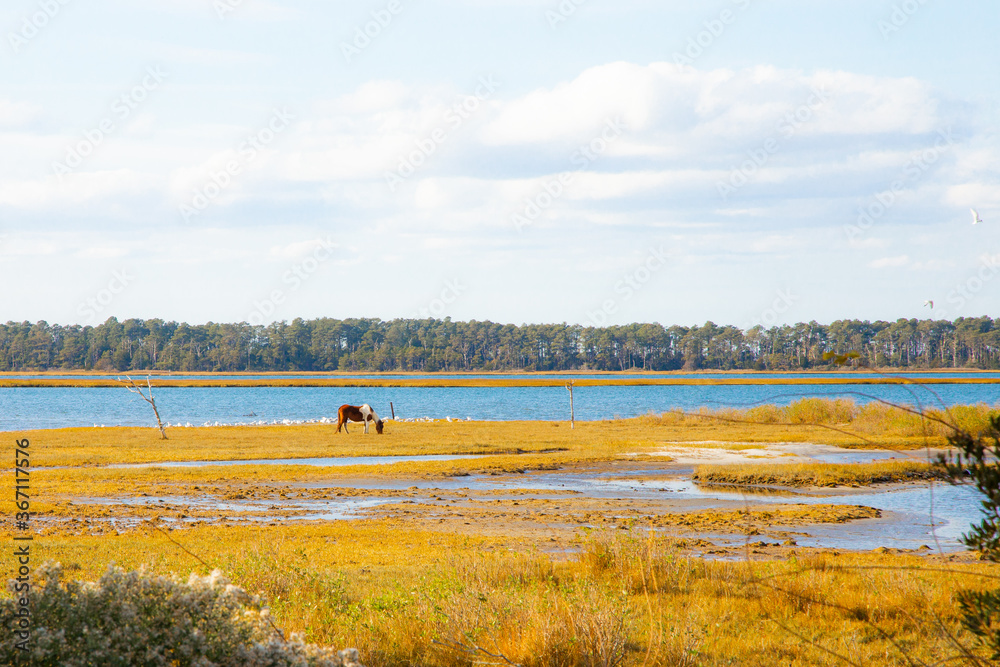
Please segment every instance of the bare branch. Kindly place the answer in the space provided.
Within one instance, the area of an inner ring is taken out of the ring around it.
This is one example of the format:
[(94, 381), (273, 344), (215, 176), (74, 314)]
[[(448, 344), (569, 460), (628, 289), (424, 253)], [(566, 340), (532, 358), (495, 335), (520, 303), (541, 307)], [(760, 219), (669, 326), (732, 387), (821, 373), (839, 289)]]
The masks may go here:
[(492, 658), (501, 659), (507, 664), (513, 667), (522, 667), (521, 663), (515, 663), (501, 653), (493, 653), (477, 645), (468, 646), (456, 641), (434, 639), (431, 643), (440, 645), (450, 649), (466, 653), (473, 657), (480, 652)]
[(177, 546), (186, 553), (194, 558), (207, 568), (213, 568), (208, 563), (196, 554), (191, 551), (172, 537), (158, 525), (155, 520), (148, 520), (148, 525), (152, 528), (163, 534), (168, 540)]
[(116, 380), (123, 384), (129, 391), (138, 395), (151, 405), (161, 434), (161, 439), (168, 439), (153, 396), (150, 378), (147, 374), (147, 388), (148, 396), (142, 389), (130, 376), (126, 375), (124, 380), (119, 376)]

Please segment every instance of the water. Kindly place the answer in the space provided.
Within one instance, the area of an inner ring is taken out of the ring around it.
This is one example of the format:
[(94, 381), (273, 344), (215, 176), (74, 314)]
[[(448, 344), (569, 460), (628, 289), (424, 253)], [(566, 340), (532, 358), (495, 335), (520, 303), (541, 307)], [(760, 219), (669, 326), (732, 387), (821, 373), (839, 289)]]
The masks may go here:
[[(753, 540), (793, 533), (798, 546), (866, 550), (882, 547), (913, 550), (925, 545), (944, 551), (957, 551), (965, 548), (958, 540), (980, 516), (979, 494), (972, 487), (937, 484), (918, 484), (818, 493), (795, 492), (747, 493), (725, 488), (696, 486), (685, 474), (669, 479), (647, 479), (651, 475), (661, 475), (663, 470), (626, 473), (586, 473), (544, 472), (514, 477), (475, 476), (435, 480), (351, 480), (352, 488), (397, 491), (401, 494), (369, 498), (289, 498), (280, 500), (280, 508), (292, 514), (273, 513), (277, 501), (248, 499), (240, 501), (172, 496), (113, 499), (82, 498), (79, 502), (102, 504), (123, 504), (195, 509), (210, 512), (242, 512), (239, 521), (338, 520), (359, 518), (383, 505), (414, 499), (407, 491), (418, 489), (428, 494), (415, 499), (433, 505), (433, 491), (480, 491), (501, 492), (489, 497), (502, 500), (504, 491), (517, 492), (517, 499), (539, 498), (557, 500), (585, 497), (619, 501), (623, 510), (636, 501), (656, 503), (668, 511), (727, 510), (771, 504), (830, 504), (870, 506), (882, 510), (882, 517), (839, 524), (824, 524), (775, 528), (777, 535), (753, 536)], [(741, 543), (745, 536), (709, 535), (716, 542)], [(303, 488), (326, 488), (329, 484), (306, 483)]]
[(867, 463), (879, 460), (886, 460), (910, 458), (919, 458), (923, 452), (918, 451), (911, 454), (911, 457), (905, 457), (898, 452), (877, 450), (873, 451), (853, 450), (847, 450), (845, 451), (838, 451), (820, 452), (809, 454), (812, 458), (824, 463), (839, 464)]
[(750, 502), (757, 504), (803, 503), (808, 504), (841, 504), (873, 507), (883, 511), (883, 519), (855, 521), (840, 525), (819, 525), (801, 529), (811, 536), (796, 539), (800, 545), (862, 549), (871, 549), (881, 546), (913, 549), (925, 544), (933, 546), (937, 543), (945, 550), (957, 550), (965, 548), (957, 541), (961, 534), (968, 531), (971, 523), (979, 520), (981, 495), (972, 487), (941, 484), (917, 484), (856, 492), (821, 494), (749, 494), (712, 488), (702, 488), (692, 484), (677, 491), (679, 497), (709, 498), (733, 502)]
[[(275, 423), (335, 419), (339, 405), (370, 403), (382, 417), (389, 417), (389, 401), (394, 403), (397, 418), (472, 418), (476, 420), (568, 420), (568, 394), (564, 387), (377, 387), (373, 388), (331, 387), (197, 387), (163, 387), (154, 392), (163, 421), (176, 425)], [(914, 405), (996, 404), (1000, 398), (1000, 384), (939, 384), (919, 387), (894, 385), (799, 385), (617, 386), (577, 387), (574, 392), (576, 419), (599, 420), (680, 409), (747, 407), (764, 403), (786, 404), (807, 396), (851, 398), (861, 403), (875, 398)], [(48, 387), (44, 388), (0, 388), (0, 431), (89, 426), (151, 426), (155, 423), (148, 404), (123, 388)]]
[[(179, 380), (228, 380), (309, 379), (363, 379), (367, 380), (428, 379), (590, 379), (644, 379), (661, 378), (684, 379), (817, 379), (821, 378), (872, 379), (891, 377), (907, 377), (917, 379), (1000, 379), (1000, 371), (959, 371), (937, 370), (915, 373), (885, 374), (847, 371), (839, 373), (819, 372), (778, 373), (756, 372), (702, 372), (696, 373), (652, 372), (574, 373), (568, 372), (524, 373), (440, 373), (427, 374), (417, 373), (397, 373), (375, 374), (304, 372), (299, 373), (243, 374), (224, 374), (156, 373), (151, 377)], [(134, 379), (145, 378), (141, 373), (20, 374), (13, 373), (2, 375), (12, 379), (112, 380), (128, 374)]]
[(539, 491), (572, 491), (591, 498), (619, 499), (626, 508), (629, 500), (653, 501), (667, 499), (685, 511), (713, 508), (724, 509), (742, 508), (750, 504), (833, 504), (867, 506), (882, 510), (883, 518), (832, 524), (776, 529), (806, 534), (795, 538), (800, 546), (868, 550), (883, 546), (892, 548), (915, 549), (923, 545), (950, 551), (965, 549), (959, 541), (960, 535), (968, 531), (971, 523), (980, 521), (981, 495), (971, 486), (952, 486), (944, 484), (917, 484), (824, 493), (798, 493), (789, 491), (768, 494), (748, 493), (717, 487), (701, 487), (687, 478), (644, 480), (647, 473), (634, 473), (625, 480), (620, 473), (607, 474), (541, 473), (523, 478), (496, 480), (481, 478), (451, 482), (454, 488), (462, 487), (477, 490), (504, 488), (531, 489)]

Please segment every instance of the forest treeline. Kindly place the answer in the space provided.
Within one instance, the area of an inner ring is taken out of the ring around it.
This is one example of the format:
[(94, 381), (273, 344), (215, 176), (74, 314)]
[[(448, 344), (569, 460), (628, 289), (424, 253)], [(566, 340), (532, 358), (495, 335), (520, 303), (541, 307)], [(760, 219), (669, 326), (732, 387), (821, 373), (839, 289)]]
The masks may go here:
[(428, 319), (317, 319), (275, 323), (265, 326), (211, 323), (195, 325), (151, 319), (108, 320), (98, 326), (64, 326), (25, 322), (0, 325), (0, 371), (85, 370), (110, 371), (141, 370), (199, 371), (474, 371), (747, 369), (784, 370), (828, 367), (823, 353), (860, 352), (860, 363), (871, 366), (910, 368), (1000, 368), (1000, 326), (988, 316), (951, 321), (903, 319), (894, 322), (841, 320), (825, 325), (812, 322), (745, 330), (711, 323), (693, 327), (640, 324), (600, 327), (563, 324), (520, 325)]

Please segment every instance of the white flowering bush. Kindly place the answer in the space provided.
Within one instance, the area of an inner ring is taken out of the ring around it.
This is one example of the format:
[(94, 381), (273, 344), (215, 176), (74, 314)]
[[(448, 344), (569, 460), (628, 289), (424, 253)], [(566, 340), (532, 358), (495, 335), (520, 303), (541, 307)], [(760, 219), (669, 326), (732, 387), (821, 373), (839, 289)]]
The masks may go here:
[(14, 629), (16, 602), (8, 597), (0, 598), (0, 616), (4, 633), (0, 640), (0, 665), (118, 666), (275, 667), (359, 667), (356, 650), (336, 651), (307, 644), (294, 634), (289, 641), (276, 629), (260, 600), (228, 582), (219, 570), (204, 578), (193, 573), (186, 583), (174, 577), (153, 576), (141, 571), (128, 573), (111, 566), (98, 582), (63, 581), (61, 566), (47, 563), (36, 571), (31, 596), (31, 634), (28, 652), (15, 647)]

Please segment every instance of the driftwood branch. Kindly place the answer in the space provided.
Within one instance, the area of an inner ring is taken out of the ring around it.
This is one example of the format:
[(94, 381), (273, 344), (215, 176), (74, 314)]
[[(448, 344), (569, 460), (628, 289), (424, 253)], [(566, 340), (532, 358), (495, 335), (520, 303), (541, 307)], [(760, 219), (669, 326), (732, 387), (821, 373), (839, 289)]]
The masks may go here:
[(161, 434), (161, 439), (168, 439), (160, 416), (153, 395), (149, 376), (147, 376), (147, 393), (143, 392), (141, 385), (137, 384), (131, 377), (126, 375), (124, 380), (120, 377), (117, 378), (129, 391), (138, 395), (151, 405)]

